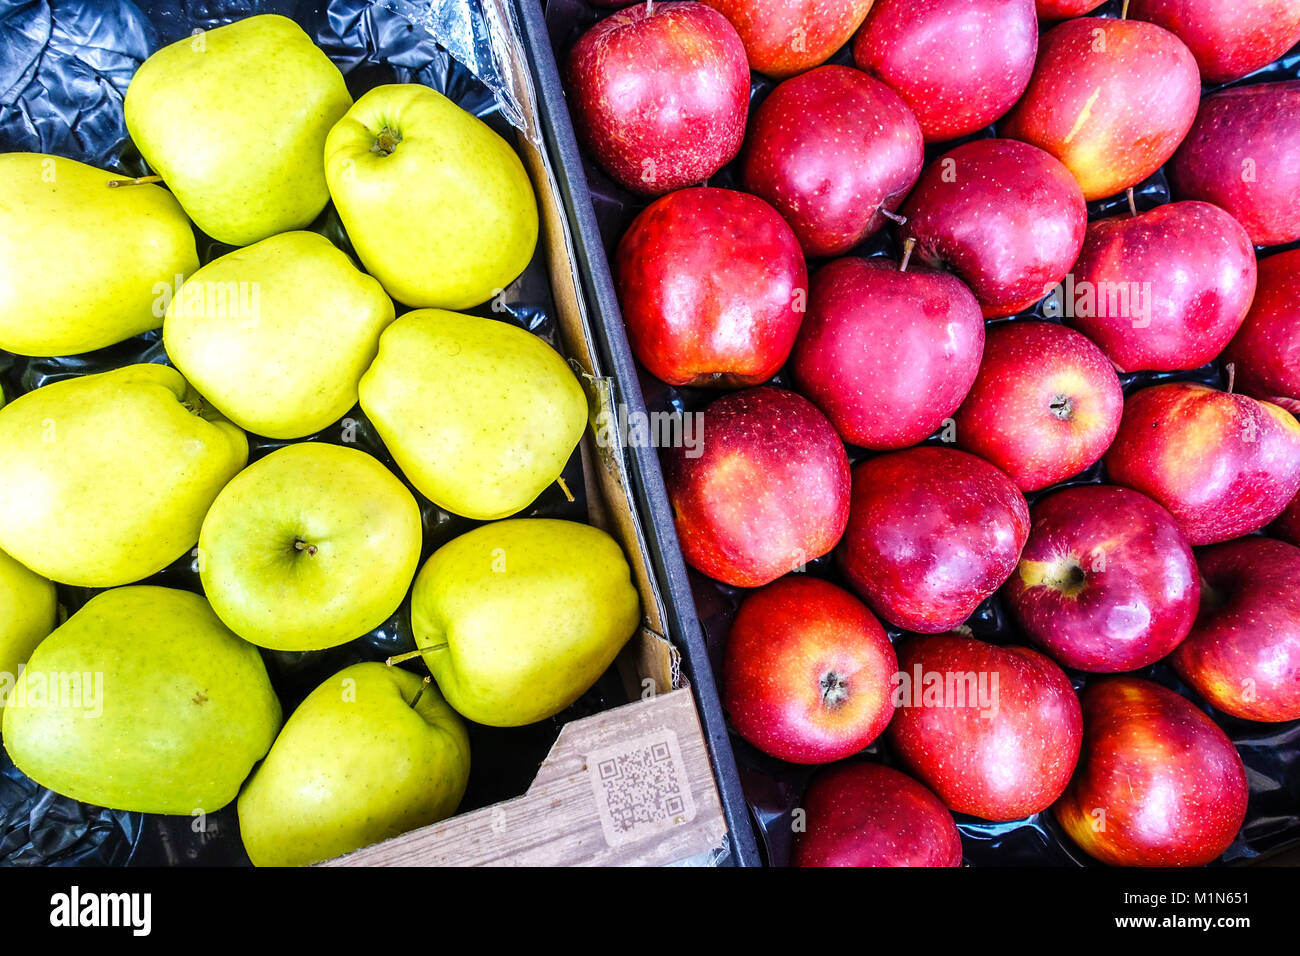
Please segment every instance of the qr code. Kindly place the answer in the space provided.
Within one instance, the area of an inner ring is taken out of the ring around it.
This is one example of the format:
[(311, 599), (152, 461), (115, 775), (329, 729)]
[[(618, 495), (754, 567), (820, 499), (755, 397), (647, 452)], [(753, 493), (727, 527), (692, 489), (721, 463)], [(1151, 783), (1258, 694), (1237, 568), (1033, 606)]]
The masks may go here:
[(606, 748), (588, 755), (588, 768), (606, 841), (612, 846), (633, 842), (689, 821), (695, 817), (695, 809), (675, 733), (666, 730), (614, 747)]

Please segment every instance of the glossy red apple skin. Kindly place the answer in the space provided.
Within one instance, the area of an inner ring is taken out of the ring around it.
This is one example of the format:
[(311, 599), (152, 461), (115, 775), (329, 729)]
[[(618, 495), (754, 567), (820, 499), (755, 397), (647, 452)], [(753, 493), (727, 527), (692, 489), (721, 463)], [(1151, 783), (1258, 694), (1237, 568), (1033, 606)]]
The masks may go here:
[(844, 254), (885, 224), (880, 208), (894, 211), (920, 175), (924, 145), (919, 125), (901, 97), (883, 83), (849, 66), (824, 66), (780, 83), (756, 110), (742, 160), (743, 188), (767, 200), (788, 220), (808, 256), (824, 257)]
[(1300, 494), (1296, 495), (1279, 516), (1270, 528), (1270, 534), (1292, 545), (1300, 546)]
[(1088, 201), (1111, 196), (1146, 179), (1169, 159), (1193, 123), (1201, 94), (1200, 75), (1193, 55), (1177, 37), (1162, 28), (1140, 21), (1085, 17), (1063, 21), (1041, 37), (1034, 74), (1023, 97), (1001, 123), (1001, 134), (1039, 146), (1060, 159), (1077, 179)]
[(1180, 677), (1217, 709), (1247, 720), (1277, 722), (1300, 719), (1300, 594), (1295, 585), (1300, 579), (1300, 547), (1263, 537), (1253, 536), (1200, 549), (1196, 559), (1206, 585), (1201, 612), (1187, 640), (1174, 651), (1170, 661)]
[(823, 63), (848, 42), (872, 6), (872, 0), (705, 0), (709, 5), (726, 15), (741, 36), (752, 68), (760, 73), (780, 79), (807, 71)]
[(1058, 20), (1081, 15), (1092, 11), (1103, 4), (1106, 0), (1036, 0), (1036, 8), (1039, 17), (1044, 20)]
[(806, 830), (795, 835), (790, 864), (797, 867), (875, 867), (879, 866), (958, 867), (962, 862), (961, 836), (948, 809), (932, 791), (907, 775), (878, 763), (851, 763), (829, 768), (814, 776), (803, 798)]
[(1257, 246), (1289, 243), (1300, 236), (1300, 80), (1234, 87), (1206, 97), (1187, 136), (1170, 163), (1167, 172), (1175, 198), (1201, 200), (1220, 206), (1238, 220)]
[(787, 390), (766, 386), (726, 394), (702, 410), (702, 451), (696, 458), (684, 444), (664, 451), (665, 478), (682, 552), (689, 565), (720, 582), (740, 587), (759, 587), (830, 551), (840, 539), (847, 522), (850, 492), (849, 464), (843, 444), (825, 416), (808, 400)]
[(1027, 86), (1034, 66), (1038, 34), (1034, 0), (877, 0), (853, 42), (853, 56), (858, 67), (879, 78), (900, 94), (917, 118), (926, 142), (939, 142), (965, 136), (992, 124), (1011, 108)]
[(1032, 306), (1066, 275), (1081, 249), (1086, 227), (1086, 206), (1082, 193), (1067, 169), (1049, 154), (1025, 143), (1004, 139), (980, 139), (956, 147), (927, 167), (900, 211), (908, 220), (899, 233), (903, 240), (916, 239), (915, 259), (933, 266), (950, 268), (971, 287), (986, 318), (1009, 316)]
[(1174, 33), (1186, 44), (1194, 56), (1206, 83), (1222, 83), (1240, 78), (1277, 60), (1300, 40), (1300, 0), (1130, 0), (1129, 17), (1154, 23)]
[(1145, 493), (1170, 511), (1193, 546), (1220, 542), (1256, 531), (1277, 517), (1300, 488), (1300, 425), (1291, 414), (1272, 404), (1191, 383), (1174, 383), (1150, 387), (1129, 395), (1117, 437), (1103, 460), (1111, 481)]
[[(887, 739), (906, 766), (953, 810), (993, 821), (1018, 820), (1047, 808), (1060, 796), (1073, 772), (1080, 749), (1082, 728), (1079, 701), (1068, 678), (1056, 664), (1039, 652), (1025, 647), (1001, 647), (958, 635), (946, 634), (907, 638), (898, 649), (900, 674), (911, 676), (914, 689), (916, 674), (939, 675), (946, 689), (934, 705), (903, 685), (904, 699), (888, 729)], [(986, 700), (996, 706), (981, 708), (972, 696), (963, 674), (985, 682)], [(952, 675), (953, 696), (946, 692)]]
[[(1195, 370), (1216, 358), (1243, 323), (1255, 293), (1257, 270), (1254, 249), (1244, 228), (1220, 208), (1203, 202), (1172, 202), (1135, 216), (1125, 215), (1092, 222), (1073, 274), (1077, 289), (1090, 289), (1096, 302), (1067, 312), (1066, 321), (1096, 342), (1121, 372)], [(1122, 298), (1106, 294), (1126, 289), (1141, 293), (1126, 306)]]
[(914, 264), (905, 273), (894, 260), (846, 258), (827, 263), (813, 276), (807, 312), (793, 351), (791, 367), (798, 390), (821, 408), (846, 442), (871, 449), (900, 449), (918, 443), (938, 429), (963, 400), (976, 376), (986, 335), (979, 305), (967, 287), (954, 276)]
[(837, 559), (852, 587), (880, 617), (903, 629), (923, 633), (945, 632), (964, 621), (1013, 572), (1029, 532), (1029, 511), (1023, 495), (1003, 472), (981, 459), (956, 449), (926, 446), (875, 456), (857, 465), (853, 472), (850, 518)]
[(777, 373), (788, 357), (801, 323), (808, 290), (808, 273), (797, 239), (780, 215), (763, 200), (734, 190), (700, 187), (676, 191), (653, 202), (637, 216), (620, 242), (615, 261), (617, 290), (631, 346), (637, 358), (654, 375), (672, 385), (737, 386), (760, 384)]
[(1223, 354), (1223, 362), (1233, 364), (1236, 387), (1245, 394), (1274, 403), (1294, 413), (1300, 412), (1300, 248), (1259, 260), (1256, 294), (1245, 320)]
[(750, 80), (743, 44), (725, 17), (699, 2), (668, 2), (630, 6), (599, 21), (576, 42), (567, 61), (567, 86), (576, 131), (598, 162), (622, 186), (645, 195), (658, 195), (706, 180), (737, 155), (743, 140), (748, 112)]
[(1201, 588), (1192, 550), (1171, 514), (1149, 497), (1126, 488), (1107, 485), (1080, 485), (1060, 490), (1036, 502), (1031, 509), (1031, 531), (1019, 564), (1006, 587), (1007, 603), (1022, 632), (1063, 666), (1088, 672), (1117, 673), (1146, 667), (1165, 657), (1185, 639), (1196, 617)]
[(1084, 745), (1077, 770), (1067, 790), (1052, 810), (1066, 831), (1083, 850), (1104, 863), (1121, 866), (1198, 866), (1214, 861), (1232, 843), (1244, 820), (1248, 798), (1248, 785), (1242, 761), (1225, 733), (1192, 703), (1169, 689), (1137, 677), (1117, 676), (1090, 681), (1083, 693)]
[(995, 325), (987, 334), (983, 358), (975, 382), (955, 416), (955, 433), (958, 446), (991, 462), (1009, 475), (1022, 491), (1038, 490), (1084, 471), (1102, 457), (1118, 429), (1123, 409), (1123, 394), (1117, 374), (1102, 352), (1082, 334), (1052, 322), (1014, 321)]
[(897, 670), (897, 656), (881, 624), (856, 597), (828, 582), (801, 574), (790, 574), (749, 595), (740, 607), (727, 640), (722, 675), (722, 698), (735, 731), (764, 753), (798, 764), (819, 764), (843, 759), (867, 747), (883, 732), (894, 712), (892, 680)]

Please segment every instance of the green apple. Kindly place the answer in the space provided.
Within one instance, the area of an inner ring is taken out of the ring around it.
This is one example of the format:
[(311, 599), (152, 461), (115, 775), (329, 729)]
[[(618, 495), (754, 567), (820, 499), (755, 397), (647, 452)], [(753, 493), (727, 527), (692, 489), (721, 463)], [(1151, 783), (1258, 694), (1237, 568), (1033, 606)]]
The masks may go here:
[(160, 326), (165, 293), (198, 266), (194, 233), (177, 200), (166, 190), (150, 184), (113, 188), (107, 185), (124, 177), (68, 159), (32, 153), (0, 153), (0, 349), (26, 355), (49, 356), (75, 354), (104, 347)]
[(317, 687), (289, 718), (267, 757), (238, 798), (240, 833), (251, 861), (258, 866), (299, 866), (326, 860), (446, 818), (455, 811), (465, 791), (469, 773), (469, 738), (464, 724), (436, 690), (407, 671), (372, 662), (349, 666)]
[(357, 382), (375, 356), (381, 331), (394, 319), (394, 306), (377, 281), (357, 269), (347, 255), (318, 233), (295, 231), (274, 236), (215, 260), (194, 273), (168, 305), (164, 325), (164, 340), (168, 356), (199, 392), (227, 418), (250, 432), (278, 439), (298, 438), (317, 432), (336, 421), (357, 403)]
[(137, 581), (162, 569), (195, 546), (203, 517), (219, 491), (246, 463), (248, 451), (245, 433), (212, 413), (175, 369), (157, 364), (141, 364), (54, 382), (19, 397), (0, 410), (0, 548), (37, 573), (59, 583), (91, 587), (109, 587)]
[(240, 472), (218, 495), (203, 523), (199, 539), (202, 585), (218, 616), (237, 634), (255, 644), (280, 651), (309, 651), (335, 646), (361, 636), (389, 619), (405, 597), (419, 562), (422, 531), (420, 510), (411, 492), (388, 468), (362, 450), (327, 444), (301, 443), (283, 447)]
[(16, 685), (3, 715), (3, 742), (18, 769), (43, 786), (77, 800), (115, 809), (166, 814), (212, 813), (232, 801), (255, 763), (270, 749), (283, 716), (259, 652), (225, 628), (201, 596), (169, 588), (136, 585), (98, 593), (37, 647)]
[(150, 167), (161, 176), (199, 228), (224, 244), (247, 245), (277, 233), (306, 227), (329, 201), (322, 158), (326, 135), (352, 103), (341, 73), (293, 20), (266, 13), (183, 38), (151, 55), (132, 77), (124, 102), (126, 128)]
[(381, 336), (378, 355), (359, 383), (360, 404), (405, 475), (425, 497), (454, 514), (481, 520), (495, 520), (521, 511), (558, 477), (587, 427), (586, 393), (562, 357), (536, 335), (502, 321), (433, 309), (408, 312), (389, 326)]
[(55, 587), (51, 582), (35, 574), (0, 550), (0, 713), (33, 649), (54, 629), (57, 611), (57, 599)]
[(378, 86), (362, 96), (330, 132), (325, 144), (325, 173), (335, 206), (361, 261), (393, 298), (411, 307), (467, 308), (485, 302), (517, 277), (531, 260), (539, 234), (536, 197), (522, 163), (510, 145), (482, 121), (432, 89), (414, 84)]
[(429, 558), (417, 577), (412, 597), (412, 623), (417, 646), (448, 702), (467, 719), (491, 726), (518, 726), (545, 719), (568, 707), (603, 674), (640, 623), (640, 605), (622, 549), (606, 532), (583, 524), (556, 519), (514, 519), (485, 525), (449, 541)]

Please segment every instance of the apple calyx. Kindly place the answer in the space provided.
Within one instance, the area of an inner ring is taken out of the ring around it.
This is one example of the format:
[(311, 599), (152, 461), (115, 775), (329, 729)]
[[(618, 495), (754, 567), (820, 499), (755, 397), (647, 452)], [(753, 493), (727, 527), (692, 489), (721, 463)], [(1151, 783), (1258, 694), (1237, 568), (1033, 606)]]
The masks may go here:
[(822, 694), (821, 702), (824, 708), (834, 710), (847, 701), (849, 694), (849, 685), (847, 679), (834, 670), (823, 673), (819, 682)]
[(307, 543), (301, 539), (296, 539), (293, 546), (296, 552), (304, 552), (309, 556), (317, 555), (318, 549), (316, 545)]
[(402, 137), (400, 132), (386, 125), (378, 133), (374, 144), (371, 148), (371, 152), (387, 155), (391, 155), (402, 141)]
[(1074, 408), (1072, 398), (1059, 394), (1053, 397), (1049, 404), (1049, 408), (1052, 414), (1058, 419), (1064, 421), (1072, 420)]

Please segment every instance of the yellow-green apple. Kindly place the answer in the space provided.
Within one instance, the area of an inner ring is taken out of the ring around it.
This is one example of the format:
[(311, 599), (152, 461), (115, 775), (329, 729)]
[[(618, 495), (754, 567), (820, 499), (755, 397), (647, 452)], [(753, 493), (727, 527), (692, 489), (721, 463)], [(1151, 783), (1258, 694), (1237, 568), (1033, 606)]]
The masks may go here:
[(1001, 118), (1024, 92), (1033, 71), (1039, 30), (1033, 0), (877, 0), (853, 41), (853, 58), (860, 68), (881, 79), (900, 94), (915, 115), (927, 142), (946, 141), (974, 133)]
[(315, 433), (338, 420), (357, 403), (357, 383), (376, 355), (380, 333), (394, 318), (394, 306), (377, 281), (357, 269), (350, 258), (324, 237), (313, 232), (297, 231), (280, 234), (230, 253), (206, 265), (189, 277), (167, 305), (163, 337), (169, 358), (199, 392), (230, 420), (250, 432), (276, 439), (298, 438)]
[(905, 271), (894, 260), (845, 258), (829, 262), (813, 275), (806, 314), (792, 353), (791, 369), (800, 392), (819, 406), (846, 441), (870, 449), (898, 449), (916, 444), (937, 430), (959, 405), (975, 379), (986, 336), (980, 306), (970, 291), (956, 276), (918, 264)]
[(0, 713), (22, 669), (37, 646), (54, 629), (58, 607), (56, 591), (52, 583), (29, 570), (0, 550)]
[(1256, 246), (1281, 244), (1300, 239), (1300, 165), (1294, 159), (1300, 152), (1300, 80), (1228, 88), (1203, 100), (1194, 124), (1166, 170), (1176, 198), (1208, 201), (1223, 208), (1242, 224)]
[(1181, 40), (1163, 28), (1141, 21), (1086, 17), (1067, 20), (1048, 31), (1040, 40), (1035, 68), (1026, 92), (1001, 124), (1002, 135), (1037, 145), (1060, 159), (1077, 179), (1088, 201), (1110, 196), (1144, 180), (1168, 160), (1191, 127), (1200, 97), (1200, 76), (1195, 59)]
[(1151, 386), (1128, 396), (1120, 428), (1104, 462), (1111, 480), (1149, 495), (1170, 511), (1193, 546), (1220, 542), (1256, 531), (1276, 518), (1300, 489), (1300, 423), (1289, 413), (1273, 404), (1185, 382)]
[(767, 200), (787, 219), (808, 256), (842, 255), (883, 226), (915, 183), (923, 165), (923, 141), (919, 125), (902, 99), (884, 83), (850, 67), (828, 65), (780, 83), (756, 110), (742, 160), (743, 188)]
[(19, 397), (0, 410), (0, 547), (28, 568), (59, 583), (91, 587), (109, 587), (137, 581), (166, 567), (195, 546), (204, 515), (220, 490), (246, 463), (249, 445), (243, 432), (211, 411), (173, 367), (143, 364), (53, 382)]
[(417, 83), (377, 86), (362, 96), (330, 130), (324, 146), (325, 175), (334, 204), (360, 261), (392, 297), (407, 306), (460, 309), (482, 304), (510, 284), (526, 268), (536, 248), (539, 222), (536, 198), (528, 175), (513, 148), (488, 125), (436, 91)]
[(150, 183), (112, 189), (109, 184), (124, 177), (65, 158), (33, 153), (0, 153), (0, 349), (26, 355), (49, 356), (79, 353), (104, 347), (162, 325), (159, 293), (198, 267), (194, 233), (179, 204), (168, 191)]
[(907, 637), (899, 647), (898, 709), (885, 736), (908, 769), (936, 793), (951, 810), (993, 821), (1018, 820), (1047, 808), (1062, 794), (1075, 768), (1081, 745), (1082, 725), (1078, 698), (1066, 674), (1046, 656), (1030, 648), (993, 645), (955, 634)]
[(849, 510), (850, 476), (847, 454), (832, 425), (812, 403), (791, 391), (766, 386), (727, 394), (702, 411), (703, 448), (672, 447), (664, 451), (665, 478), (683, 556), (691, 566), (717, 580), (738, 587), (763, 586), (829, 552), (844, 532)]
[(1015, 568), (1028, 535), (1030, 520), (1025, 498), (1006, 474), (980, 458), (954, 449), (926, 446), (871, 457), (853, 468), (850, 517), (836, 558), (853, 588), (881, 618), (903, 629), (925, 633), (944, 632), (962, 623), (1005, 582)]
[(277, 233), (306, 227), (328, 202), (322, 152), (328, 131), (353, 103), (340, 72), (297, 23), (285, 17), (269, 14), (250, 17), (178, 40), (149, 56), (132, 78), (124, 100), (125, 123), (137, 148), (155, 173), (160, 174), (192, 220), (208, 235), (230, 245), (248, 245)]
[(765, 753), (799, 764), (821, 764), (845, 758), (867, 747), (883, 732), (894, 712), (894, 676), (898, 668), (894, 649), (880, 623), (859, 600), (831, 583), (802, 574), (790, 574), (749, 595), (738, 610), (727, 640), (721, 680), (722, 699), (736, 733)]
[(1007, 604), (1022, 632), (1064, 666), (1089, 672), (1120, 672), (1138, 670), (1166, 657), (1188, 635), (1195, 619), (1201, 591), (1193, 552), (1172, 515), (1153, 500), (1133, 490), (1110, 485), (1080, 485), (1060, 490), (1036, 502), (1031, 510), (1032, 526), (1020, 562), (1006, 587)]
[(704, 0), (712, 7), (722, 12), (736, 28), (743, 42), (750, 66), (757, 71), (776, 78), (785, 78), (811, 69), (823, 63), (848, 42), (872, 7), (872, 0)]
[(1039, 17), (1044, 20), (1058, 20), (1081, 15), (1090, 12), (1103, 4), (1104, 0), (1036, 0), (1036, 8)]
[(255, 763), (267, 753), (280, 726), (281, 709), (258, 650), (227, 630), (200, 595), (163, 587), (131, 586), (98, 593), (35, 649), (3, 712), (3, 744), (19, 770), (43, 786), (72, 799), (120, 810), (185, 815), (216, 812), (233, 800)]
[(1214, 707), (1247, 720), (1277, 722), (1300, 719), (1300, 596), (1293, 585), (1300, 575), (1300, 547), (1263, 537), (1253, 536), (1204, 548), (1197, 553), (1197, 562), (1204, 584), (1200, 613), (1187, 639), (1173, 652), (1170, 661), (1180, 676)]
[(1256, 294), (1246, 318), (1223, 354), (1223, 360), (1234, 367), (1236, 386), (1245, 394), (1274, 403), (1294, 413), (1300, 412), (1300, 250), (1293, 250), (1259, 260)]
[(917, 258), (928, 265), (950, 269), (971, 287), (986, 317), (1006, 316), (1027, 309), (1046, 295), (1068, 272), (1082, 247), (1086, 226), (1086, 205), (1078, 184), (1062, 164), (1045, 151), (1011, 139), (979, 139), (954, 148), (928, 166), (900, 211), (907, 220), (899, 232), (903, 241), (915, 240)]
[(1233, 842), (1244, 820), (1248, 797), (1247, 777), (1240, 757), (1228, 737), (1209, 717), (1175, 692), (1146, 680), (1125, 675), (1090, 681), (1083, 692), (1084, 746), (1075, 775), (1053, 812), (1069, 836), (1090, 855), (1107, 864), (1123, 866), (1196, 866), (1212, 862)]
[(795, 835), (790, 864), (797, 867), (857, 866), (888, 866), (959, 867), (962, 862), (962, 843), (955, 822), (941, 800), (928, 788), (897, 770), (879, 764), (856, 762), (829, 768), (814, 776), (801, 802), (806, 828)]
[(360, 404), (404, 474), (422, 494), (452, 513), (479, 520), (496, 520), (524, 509), (559, 476), (587, 426), (586, 394), (563, 358), (542, 339), (507, 322), (434, 309), (406, 312), (382, 333), (378, 355), (359, 383)]
[(1300, 0), (1131, 0), (1128, 16), (1158, 24), (1176, 35), (1190, 48), (1207, 83), (1221, 83), (1237, 79), (1265, 66), (1283, 55), (1300, 40)]
[(1240, 224), (1222, 209), (1204, 202), (1171, 202), (1136, 216), (1124, 215), (1090, 223), (1083, 249), (1065, 286), (1064, 319), (1095, 342), (1121, 372), (1195, 369), (1215, 359), (1244, 321), (1256, 289), (1256, 258), (1250, 239)]
[(610, 665), (641, 622), (640, 602), (628, 562), (616, 540), (602, 530), (572, 521), (539, 518), (501, 521), (481, 526), (444, 544), (428, 559), (417, 577), (411, 599), (412, 628), (418, 648), (445, 698), (460, 714), (477, 723), (500, 727), (522, 726), (556, 715), (589, 689)]
[(466, 789), (470, 768), (470, 743), (465, 725), (437, 691), (410, 672), (369, 661), (347, 667), (320, 684), (289, 717), (266, 758), (238, 798), (240, 836), (251, 861), (258, 866), (301, 866), (319, 862), (442, 820), (454, 813)]
[(618, 295), (633, 353), (652, 374), (672, 385), (725, 386), (758, 385), (772, 377), (785, 364), (805, 313), (809, 276), (797, 238), (779, 214), (762, 199), (733, 190), (703, 187), (679, 190), (655, 201), (638, 215), (619, 243), (614, 266)]
[(356, 639), (386, 621), (402, 603), (418, 566), (422, 536), (420, 510), (411, 492), (385, 465), (359, 449), (306, 441), (280, 448), (246, 468), (221, 490), (204, 519), (199, 538), (200, 570), (205, 592), (221, 620), (244, 639), (260, 646), (285, 651), (315, 651)]
[(966, 398), (954, 416), (957, 446), (985, 458), (1007, 473), (1022, 491), (1036, 491), (1084, 471), (1101, 458), (1117, 433), (1123, 410), (1123, 392), (1114, 368), (1101, 351), (1083, 335), (1055, 323), (1036, 321), (1016, 321), (995, 325), (988, 333), (979, 372)]
[(620, 185), (642, 194), (659, 195), (706, 180), (734, 158), (741, 148), (748, 113), (750, 78), (741, 36), (722, 14), (699, 2), (644, 2), (597, 21), (573, 46), (566, 65), (569, 98), (576, 132), (599, 163)]

